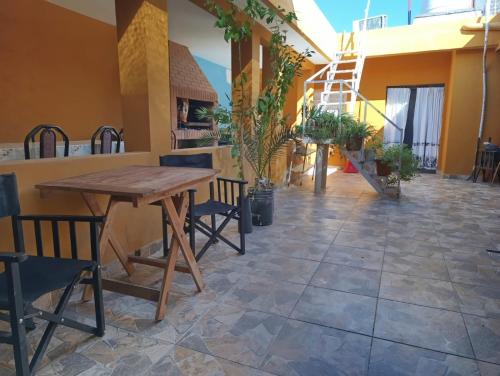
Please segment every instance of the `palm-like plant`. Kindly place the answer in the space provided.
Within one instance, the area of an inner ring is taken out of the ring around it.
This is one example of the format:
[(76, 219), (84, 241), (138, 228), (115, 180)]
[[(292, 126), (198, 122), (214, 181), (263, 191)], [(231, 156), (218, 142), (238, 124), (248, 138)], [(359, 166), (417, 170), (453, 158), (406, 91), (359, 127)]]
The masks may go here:
[(259, 190), (264, 189), (269, 189), (272, 185), (269, 176), (269, 169), (273, 160), (281, 154), (288, 142), (294, 138), (293, 130), (282, 121), (278, 126), (270, 126), (270, 123), (264, 120), (256, 114), (253, 121), (254, 125), (253, 129), (243, 130), (243, 150), (245, 158), (256, 175), (255, 189)]

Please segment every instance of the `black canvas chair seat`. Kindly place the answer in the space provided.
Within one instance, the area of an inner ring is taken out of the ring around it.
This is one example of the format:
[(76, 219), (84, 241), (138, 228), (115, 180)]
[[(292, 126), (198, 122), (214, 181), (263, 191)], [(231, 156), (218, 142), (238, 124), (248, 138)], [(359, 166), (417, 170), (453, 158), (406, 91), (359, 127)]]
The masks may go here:
[[(91, 261), (64, 259), (30, 256), (27, 260), (19, 264), (22, 291), (25, 304), (30, 304), (42, 296), (50, 292), (67, 287), (69, 285), (85, 271), (92, 271), (95, 267), (95, 263)], [(8, 309), (9, 304), (8, 299), (6, 273), (0, 273), (0, 309)]]
[(194, 216), (199, 217), (211, 215), (216, 214), (227, 214), (233, 210), (238, 208), (237, 206), (224, 203), (212, 200), (208, 200), (207, 202), (200, 204), (194, 205)]
[[(209, 200), (200, 204), (195, 204), (195, 189), (189, 190), (189, 208), (185, 226), (185, 230), (189, 235), (190, 246), (198, 262), (210, 246), (221, 240), (241, 254), (245, 254), (245, 242), (244, 223), (245, 217), (243, 213), (244, 208), (243, 204), (244, 192), (244, 186), (248, 183), (245, 181), (217, 177), (217, 196), (216, 198), (214, 182), (210, 182), (209, 186), (210, 196)], [(169, 155), (160, 157), (160, 165), (174, 167), (206, 168), (211, 169), (213, 166), (212, 154), (208, 153), (200, 153), (202, 154), (182, 155)], [(222, 235), (222, 232), (232, 219), (238, 221), (238, 226), (240, 234), (240, 243), (238, 246)], [(163, 246), (164, 256), (168, 255), (168, 236), (167, 225), (169, 220), (164, 209), (162, 213), (163, 233)], [(204, 246), (197, 252), (195, 248), (196, 244), (195, 239), (195, 235), (196, 231), (200, 232), (206, 236), (208, 240)], [(210, 226), (203, 222), (202, 217), (210, 216)], [(218, 226), (216, 215), (222, 215), (225, 217)]]

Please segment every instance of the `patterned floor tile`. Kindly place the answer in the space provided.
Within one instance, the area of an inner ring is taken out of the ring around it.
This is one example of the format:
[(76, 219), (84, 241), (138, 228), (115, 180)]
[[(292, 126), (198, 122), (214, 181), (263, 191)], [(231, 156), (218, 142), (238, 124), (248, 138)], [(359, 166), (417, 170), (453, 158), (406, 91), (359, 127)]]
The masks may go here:
[(297, 321), (289, 320), (270, 349), (261, 368), (266, 371), (282, 376), (316, 376), (339, 375), (359, 376), (365, 375), (367, 371), (371, 339), (365, 336)]
[(452, 376), (481, 376), (478, 366), (474, 360), (419, 348), (378, 339), (374, 339), (372, 346), (371, 356), (369, 368), (369, 376), (390, 376), (394, 375), (405, 376), (429, 376), (433, 375)]
[(483, 286), (454, 283), (454, 286), (457, 293), (461, 312), (471, 314), (493, 318), (500, 319), (500, 290), (495, 286)]
[(257, 271), (262, 275), (277, 280), (306, 284), (308, 284), (319, 265), (319, 261), (314, 261), (273, 254), (264, 253), (256, 257), (247, 257), (245, 263), (239, 263), (243, 268), (241, 271), (247, 274), (253, 274)]
[(388, 253), (386, 253), (384, 257), (383, 271), (388, 272), (413, 276), (438, 279), (448, 281), (449, 277), (444, 261), (440, 259), (422, 257), (410, 255), (399, 255)]
[(491, 286), (500, 283), (500, 266), (483, 265), (479, 265), (468, 262), (447, 260), (446, 261), (452, 282), (464, 283), (469, 284)]
[(287, 320), (276, 315), (256, 311), (246, 310), (237, 307), (226, 305), (220, 305), (207, 312), (179, 343), (179, 345), (204, 353), (250, 366), (255, 367), (259, 366), (273, 341)]
[(341, 230), (335, 239), (334, 244), (336, 245), (347, 246), (357, 248), (368, 249), (378, 251), (383, 251), (385, 248), (385, 232), (375, 237), (371, 234), (368, 234), (364, 232), (350, 232)]
[[(412, 182), (402, 184), (403, 198), (398, 201), (381, 199), (358, 174), (332, 173), (324, 195), (313, 195), (311, 179), (305, 177), (302, 188), (293, 187), (276, 190), (276, 217), (273, 226), (256, 228), (247, 237), (247, 253), (243, 257), (222, 242), (210, 248), (199, 264), (207, 287), (198, 294), (189, 275), (176, 273), (165, 320), (159, 323), (154, 321), (155, 304), (138, 299), (105, 292), (107, 329), (105, 338), (97, 338), (66, 328), (59, 327), (42, 362), (41, 375), (116, 376), (184, 376), (355, 375), (366, 375), (371, 337), (352, 332), (372, 334), (374, 298), (355, 294), (376, 295), (375, 275), (384, 269), (381, 296), (394, 301), (379, 300), (375, 329), (383, 337), (406, 345), (375, 339), (370, 370), (371, 374), (427, 376), (477, 374), (473, 361), (452, 354), (471, 356), (473, 347), (483, 376), (500, 376), (499, 354), (499, 296), (496, 287), (500, 281), (500, 258), (486, 253), (486, 245), (500, 249), (500, 190), (496, 187), (424, 175)], [(113, 276), (156, 287), (161, 279), (161, 270), (140, 266), (132, 277), (126, 277), (118, 264)], [(69, 316), (90, 323), (94, 314), (92, 303), (79, 303), (76, 296), (68, 312)], [(0, 344), (0, 375), (13, 375), (12, 348)], [(40, 325), (29, 336), (31, 354), (45, 327)], [(232, 224), (225, 229), (225, 235), (234, 241), (238, 240), (237, 226)], [(300, 301), (299, 297), (322, 262), (314, 283), (327, 288), (308, 287)], [(297, 302), (294, 314), (303, 321), (288, 320), (280, 315), (288, 315)], [(458, 301), (450, 296), (450, 275)], [(461, 314), (456, 312), (458, 306), (468, 322), (466, 328)], [(205, 239), (199, 236), (196, 242), (200, 248)], [(416, 305), (443, 307), (447, 309), (427, 308)]]
[(380, 299), (378, 304), (374, 335), (377, 337), (433, 350), (471, 357), (473, 356), (472, 348), (469, 339), (461, 314), (453, 312), (432, 308), (423, 307), (402, 303), (384, 300)]
[(373, 270), (381, 270), (383, 257), (383, 252), (337, 245), (333, 244), (329, 249), (323, 260), (325, 262)]
[(376, 304), (376, 299), (370, 297), (352, 294), (320, 288), (312, 287), (308, 287), (300, 299), (291, 316), (295, 319), (360, 333), (368, 335), (372, 335)]
[(488, 362), (500, 364), (500, 320), (482, 318), (470, 315), (464, 315), (465, 321), (477, 359)]
[(382, 275), (380, 291), (380, 297), (391, 300), (420, 305), (438, 308), (442, 308), (457, 311), (459, 310), (459, 305), (451, 282), (420, 278), (384, 272)]
[(481, 376), (500, 376), (500, 365), (482, 362), (479, 361), (478, 364), (481, 374)]
[(321, 261), (323, 258), (329, 247), (330, 243), (323, 243), (315, 242), (313, 243), (305, 241), (287, 238), (279, 238), (271, 237), (269, 238), (260, 238), (253, 241), (253, 243), (249, 243), (250, 252), (253, 247), (256, 247), (264, 249), (274, 254), (316, 261)]
[(306, 286), (301, 284), (297, 284), (288, 282), (281, 282), (252, 275), (243, 277), (238, 284), (231, 289), (225, 296), (223, 300), (225, 303), (242, 307), (280, 315), (287, 316), (291, 313)]
[(420, 240), (410, 239), (405, 237), (397, 238), (393, 238), (389, 237), (387, 243), (386, 252), (402, 255), (412, 255), (424, 257), (433, 257), (437, 258), (442, 259), (445, 254), (452, 251), (450, 249), (442, 247), (438, 245), (430, 243), (426, 240)]
[(310, 284), (314, 286), (354, 293), (369, 296), (377, 297), (379, 288), (380, 276), (380, 271), (375, 271), (350, 267), (346, 266), (326, 263), (321, 263)]
[(219, 358), (203, 353), (197, 352), (181, 346), (176, 346), (174, 350), (172, 351), (159, 362), (148, 370), (147, 376), (162, 376), (166, 375), (171, 376), (263, 376), (271, 376), (268, 373)]

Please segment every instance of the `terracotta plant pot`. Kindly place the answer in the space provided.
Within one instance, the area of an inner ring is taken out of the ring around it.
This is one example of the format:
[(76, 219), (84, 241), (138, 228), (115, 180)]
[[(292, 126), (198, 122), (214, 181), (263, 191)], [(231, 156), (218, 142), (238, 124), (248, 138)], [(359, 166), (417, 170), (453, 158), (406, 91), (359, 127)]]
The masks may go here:
[(385, 163), (381, 160), (377, 160), (375, 161), (376, 163), (377, 175), (381, 177), (386, 177), (390, 175), (392, 171), (391, 167)]
[(357, 137), (353, 137), (346, 141), (346, 149), (349, 151), (357, 151), (361, 150), (363, 143), (364, 138), (359, 136)]

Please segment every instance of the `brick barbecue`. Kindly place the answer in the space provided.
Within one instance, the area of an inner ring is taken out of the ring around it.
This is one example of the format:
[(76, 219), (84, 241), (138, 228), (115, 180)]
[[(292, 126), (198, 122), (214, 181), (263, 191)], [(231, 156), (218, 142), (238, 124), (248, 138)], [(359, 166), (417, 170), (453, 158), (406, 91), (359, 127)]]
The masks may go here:
[[(218, 97), (216, 92), (204, 74), (187, 47), (171, 41), (169, 41), (170, 75), (171, 113), (172, 129), (176, 136), (177, 144), (178, 147), (186, 147), (194, 140), (202, 138), (205, 130), (213, 130), (215, 125), (211, 122), (207, 122), (196, 118), (195, 112), (198, 107), (210, 107), (218, 104)], [(182, 105), (189, 106), (187, 116), (182, 116)]]

